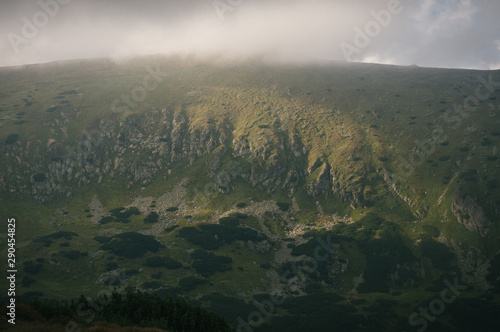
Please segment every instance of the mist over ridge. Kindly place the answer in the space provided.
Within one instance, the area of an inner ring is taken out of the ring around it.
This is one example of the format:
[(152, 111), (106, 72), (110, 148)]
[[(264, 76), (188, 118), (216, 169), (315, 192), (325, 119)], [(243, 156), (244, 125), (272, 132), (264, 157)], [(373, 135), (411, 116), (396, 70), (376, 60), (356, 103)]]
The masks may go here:
[(252, 1), (248, 0), (188, 1), (184, 2), (147, 0), (141, 2), (123, 1), (32, 0), (5, 4), (0, 14), (0, 27), (4, 32), (0, 42), (0, 66), (6, 66), (78, 58), (126, 57), (151, 54), (217, 56), (225, 60), (260, 58), (287, 63), (305, 63), (328, 60), (366, 62), (432, 67), (490, 69), (500, 68), (500, 41), (496, 33), (500, 28), (495, 13), (500, 12), (500, 5), (497, 1), (485, 0), (473, 2), (466, 0), (449, 1), (445, 3), (432, 0), (418, 2), (386, 0), (352, 2), (337, 0)]

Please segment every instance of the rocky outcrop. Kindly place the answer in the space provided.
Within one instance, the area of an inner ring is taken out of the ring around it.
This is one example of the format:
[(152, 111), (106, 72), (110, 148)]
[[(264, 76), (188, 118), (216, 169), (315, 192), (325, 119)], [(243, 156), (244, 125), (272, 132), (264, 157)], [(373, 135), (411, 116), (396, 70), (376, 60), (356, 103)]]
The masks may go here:
[(233, 155), (237, 157), (240, 157), (245, 156), (250, 153), (250, 146), (248, 141), (246, 137), (244, 136), (239, 136), (232, 141), (233, 151), (234, 151)]
[(482, 290), (486, 290), (491, 288), (490, 284), (487, 280), (488, 271), (490, 264), (484, 251), (484, 248), (474, 246), (462, 248), (460, 245), (453, 240), (451, 240), (450, 245), (456, 254), (462, 278), (465, 283), (475, 285)]
[(425, 279), (425, 270), (424, 265), (417, 261), (410, 263), (407, 262), (398, 264), (396, 265), (396, 269), (393, 273), (389, 274), (389, 278), (395, 285), (408, 287), (413, 285), (419, 280)]
[[(55, 135), (48, 141), (31, 142), (24, 147), (20, 142), (0, 148), (11, 161), (7, 166), (7, 174), (18, 173), (8, 179), (0, 175), (0, 188), (24, 195), (30, 195), (40, 202), (49, 202), (55, 195), (70, 196), (77, 189), (91, 182), (103, 183), (115, 177), (124, 178), (129, 187), (134, 184), (145, 186), (153, 182), (160, 174), (165, 178), (180, 165), (192, 166), (199, 159), (207, 155), (205, 173), (210, 180), (204, 192), (230, 193), (234, 188), (234, 182), (238, 177), (249, 182), (252, 186), (269, 194), (283, 189), (289, 197), (294, 197), (301, 184), (312, 198), (334, 195), (355, 206), (362, 201), (362, 187), (352, 177), (345, 179), (321, 156), (311, 164), (306, 164), (311, 150), (310, 145), (305, 146), (299, 135), (270, 125), (246, 126), (245, 131), (235, 136), (234, 124), (227, 118), (202, 121), (198, 118), (190, 118), (186, 112), (151, 109), (146, 112), (121, 118), (116, 114), (111, 114), (105, 119), (95, 122), (80, 134), (75, 142), (57, 135), (57, 131), (72, 125), (72, 119), (47, 124)], [(28, 168), (31, 173), (29, 177), (25, 176)], [(31, 164), (29, 169), (25, 160), (29, 160)]]
[[(94, 181), (101, 183), (106, 177), (121, 176), (128, 177), (132, 182), (144, 185), (151, 183), (161, 172), (172, 168), (174, 164), (184, 160), (191, 164), (197, 159), (212, 152), (219, 147), (218, 153), (219, 161), (214, 161), (210, 168), (214, 171), (220, 166), (220, 156), (226, 152), (224, 145), (228, 136), (225, 129), (219, 129), (209, 124), (198, 127), (191, 126), (188, 117), (180, 112), (174, 114), (166, 110), (161, 111), (154, 109), (138, 116), (131, 116), (121, 121), (113, 116), (99, 121), (98, 126), (84, 130), (76, 142), (72, 143), (63, 138), (51, 139), (49, 146), (45, 142), (29, 143), (30, 152), (27, 156), (21, 144), (15, 144), (2, 148), (8, 150), (7, 155), (22, 163), (22, 157), (29, 158), (33, 164), (29, 181), (25, 182), (25, 177), (21, 177), (23, 170), (18, 167), (19, 176), (15, 176), (16, 181), (0, 181), (0, 186), (5, 190), (31, 196), (40, 202), (48, 202), (56, 195), (70, 196), (74, 187), (78, 188)], [(46, 124), (47, 126), (61, 129), (69, 125), (71, 118), (66, 121)], [(51, 130), (55, 135), (57, 131)]]
[(288, 172), (284, 183), (282, 187), (287, 193), (288, 197), (293, 197), (299, 184), (299, 175), (298, 171), (294, 168), (293, 168), (288, 171)]
[[(324, 193), (329, 191), (326, 191), (331, 188), (331, 174), (330, 176), (331, 167), (328, 163), (324, 163), (321, 168), (320, 172), (316, 179), (306, 184), (306, 189), (309, 195), (315, 198)], [(315, 172), (310, 167), (307, 172)]]
[(491, 226), (491, 222), (487, 217), (485, 213), (483, 208), (469, 195), (462, 195), (459, 189), (455, 193), (451, 208), (458, 222), (465, 226), (469, 231), (479, 233), (483, 238), (487, 235), (489, 231)]
[(363, 200), (363, 192), (361, 184), (362, 177), (354, 178), (353, 174), (349, 179), (345, 179), (342, 174), (333, 168), (332, 168), (330, 172), (330, 176), (332, 183), (332, 192), (346, 202), (356, 205), (362, 204)]

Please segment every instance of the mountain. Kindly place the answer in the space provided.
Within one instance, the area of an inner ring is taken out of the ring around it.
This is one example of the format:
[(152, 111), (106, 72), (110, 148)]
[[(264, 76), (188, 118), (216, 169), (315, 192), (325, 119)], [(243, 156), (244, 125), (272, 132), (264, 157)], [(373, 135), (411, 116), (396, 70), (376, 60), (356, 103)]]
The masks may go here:
[(156, 56), (120, 62), (105, 60), (81, 60), (0, 69), (0, 154), (0, 191), (2, 219), (16, 218), (17, 293), (26, 295), (69, 300), (82, 294), (94, 298), (115, 288), (170, 294), (218, 312), (240, 331), (389, 331), (414, 330), (443, 331), (498, 330), (500, 253), (499, 237), (500, 175), (497, 151), (500, 141), (500, 72), (336, 63), (293, 65), (242, 62), (227, 64), (217, 62)]

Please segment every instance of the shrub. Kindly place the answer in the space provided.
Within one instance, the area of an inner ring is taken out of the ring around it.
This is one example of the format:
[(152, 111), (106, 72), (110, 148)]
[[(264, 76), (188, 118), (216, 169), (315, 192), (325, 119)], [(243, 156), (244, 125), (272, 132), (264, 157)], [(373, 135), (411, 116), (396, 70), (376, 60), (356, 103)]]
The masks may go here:
[(156, 281), (151, 281), (153, 282), (146, 282), (142, 284), (142, 288), (145, 289), (157, 289), (161, 287), (162, 285), (162, 284)]
[(490, 142), (488, 138), (483, 138), (482, 142), (481, 143), (482, 146), (487, 146), (491, 144), (491, 140)]
[(22, 283), (21, 283), (23, 287), (29, 288), (31, 285), (31, 284), (35, 283), (36, 280), (30, 277), (26, 276), (22, 279)]
[(282, 211), (287, 211), (289, 208), (290, 204), (288, 203), (280, 202), (275, 203), (277, 204), (278, 208)]
[(95, 238), (94, 236), (94, 240), (100, 243), (106, 243), (110, 241), (111, 241), (111, 237), (100, 236), (96, 236)]
[(12, 134), (8, 135), (8, 136), (5, 141), (6, 144), (13, 144), (17, 142), (19, 137), (19, 135), (17, 134)]
[(125, 273), (126, 276), (131, 276), (136, 275), (140, 273), (139, 270), (133, 269), (129, 269), (131, 270), (126, 270)]
[(165, 232), (170, 232), (174, 230), (180, 226), (176, 225), (172, 225), (172, 226), (165, 228)]
[(112, 287), (119, 287), (121, 284), (121, 280), (119, 278), (111, 277), (113, 278), (109, 278), (104, 281), (103, 284), (111, 288)]
[(221, 225), (232, 226), (236, 226), (239, 224), (239, 220), (237, 217), (229, 216), (227, 217), (223, 217), (219, 219), (219, 221)]
[(488, 180), (486, 184), (487, 188), (490, 189), (496, 189), (498, 186), (498, 181), (495, 179), (491, 180)]
[(157, 223), (159, 219), (159, 217), (158, 213), (154, 212), (151, 212), (145, 217), (144, 222), (147, 223)]
[(111, 262), (107, 264), (105, 268), (106, 271), (111, 271), (117, 269), (119, 267), (118, 263), (114, 262)]
[(232, 270), (231, 264), (233, 258), (220, 255), (216, 255), (212, 253), (201, 250), (197, 250), (191, 254), (192, 258), (196, 259), (192, 265), (200, 275), (207, 277), (217, 272), (222, 272)]
[(157, 252), (159, 249), (165, 247), (155, 239), (154, 236), (147, 235), (131, 232), (121, 234), (115, 235), (111, 241), (101, 245), (101, 249), (109, 251), (116, 255), (131, 259), (136, 258), (142, 257), (147, 251), (153, 252)]
[(198, 245), (207, 250), (213, 250), (218, 249), (221, 245), (220, 241), (218, 240), (212, 235), (208, 233), (199, 231), (196, 227), (185, 227), (178, 231), (178, 236), (183, 238), (190, 242), (190, 243)]
[(102, 217), (99, 222), (101, 224), (106, 224), (114, 221), (114, 218), (111, 216), (105, 216), (107, 217)]
[(38, 173), (33, 176), (33, 180), (36, 182), (42, 182), (46, 180), (47, 179), (44, 173)]
[(23, 263), (23, 268), (26, 273), (33, 274), (38, 274), (42, 269), (43, 265), (41, 264), (36, 264), (32, 261), (31, 260)]
[(154, 256), (147, 259), (144, 265), (152, 267), (164, 267), (170, 269), (174, 269), (181, 268), (182, 264), (178, 261), (169, 257), (163, 256)]
[(189, 276), (184, 278), (179, 281), (179, 285), (185, 290), (191, 290), (200, 285), (208, 284), (208, 280), (194, 277), (193, 276)]
[(66, 90), (60, 93), (57, 94), (59, 95), (73, 95), (78, 93), (78, 91), (76, 90)]
[(120, 207), (110, 211), (110, 212), (115, 219), (116, 217), (116, 222), (128, 223), (130, 221), (129, 218), (133, 215), (140, 215), (140, 212), (137, 207), (131, 207), (125, 210), (125, 208), (124, 207)]
[(75, 260), (81, 257), (86, 256), (89, 254), (86, 252), (81, 252), (77, 250), (71, 250), (69, 251), (64, 251), (60, 252), (61, 255), (71, 260)]
[(446, 245), (438, 242), (431, 239), (423, 239), (420, 245), (421, 250), (423, 256), (430, 258), (434, 267), (439, 268), (446, 270), (451, 269), (451, 263), (455, 257)]
[(474, 176), (478, 174), (478, 170), (476, 169), (469, 169), (465, 171), (460, 174), (460, 178), (462, 179), (467, 177)]
[(63, 238), (67, 240), (71, 240), (73, 236), (79, 236), (76, 233), (68, 231), (58, 231), (58, 232), (33, 239), (33, 242), (38, 243), (44, 243), (44, 246), (48, 247), (52, 244), (52, 240), (55, 240)]

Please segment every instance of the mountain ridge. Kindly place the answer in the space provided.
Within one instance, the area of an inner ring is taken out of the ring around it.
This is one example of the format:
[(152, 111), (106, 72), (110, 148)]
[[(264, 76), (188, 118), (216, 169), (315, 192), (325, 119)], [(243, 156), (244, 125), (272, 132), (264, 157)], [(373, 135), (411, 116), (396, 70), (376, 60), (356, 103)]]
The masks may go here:
[[(418, 294), (418, 290), (443, 280), (445, 275), (459, 275), (480, 294), (498, 290), (498, 281), (492, 273), (498, 264), (499, 169), (495, 151), (498, 143), (497, 71), (431, 69), (362, 64), (282, 66), (254, 63), (221, 66), (206, 62), (154, 57), (118, 64), (105, 61), (73, 62), (32, 68), (0, 70), (1, 152), (6, 158), (0, 172), (2, 215), (14, 211), (27, 225), (41, 229), (47, 236), (61, 230), (71, 230), (82, 236), (66, 241), (79, 252), (91, 252), (75, 260), (98, 266), (99, 273), (84, 277), (83, 289), (91, 289), (94, 280), (102, 280), (105, 259), (126, 266), (118, 248), (130, 240), (119, 235), (133, 232), (152, 237), (167, 247), (158, 252), (182, 263), (187, 274), (210, 282), (221, 295), (213, 295), (206, 284), (184, 292), (188, 297), (202, 289), (207, 302), (220, 311), (220, 296), (231, 296), (248, 301), (252, 295), (279, 292), (292, 299), (297, 296), (315, 296), (312, 285), (349, 296), (348, 302), (360, 296), (375, 302), (375, 294), (384, 294), (411, 307), (424, 296), (406, 295), (401, 299), (391, 293)], [(302, 286), (293, 288), (279, 282), (279, 273), (312, 254), (314, 237), (335, 236), (341, 249)], [(159, 288), (178, 293), (182, 270), (148, 266), (133, 279), (137, 286), (148, 280), (161, 280)], [(19, 234), (29, 251), (23, 259), (32, 262), (36, 251), (73, 269), (78, 277), (84, 273), (49, 244), (48, 250), (39, 246), (34, 230), (23, 229)], [(42, 277), (30, 287), (43, 287), (55, 295), (57, 287), (44, 279), (58, 269), (43, 262)], [(199, 256), (221, 261), (220, 270), (206, 272)], [(196, 250), (215, 251), (215, 256), (196, 254)], [(141, 266), (140, 260), (131, 258), (130, 265)], [(146, 251), (145, 258), (157, 255)], [(245, 281), (241, 290), (237, 279)], [(478, 296), (472, 289), (468, 297)]]

